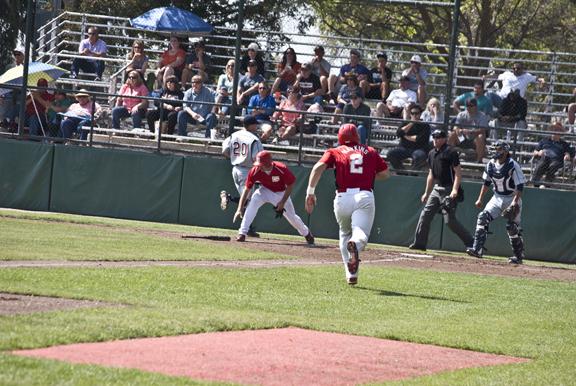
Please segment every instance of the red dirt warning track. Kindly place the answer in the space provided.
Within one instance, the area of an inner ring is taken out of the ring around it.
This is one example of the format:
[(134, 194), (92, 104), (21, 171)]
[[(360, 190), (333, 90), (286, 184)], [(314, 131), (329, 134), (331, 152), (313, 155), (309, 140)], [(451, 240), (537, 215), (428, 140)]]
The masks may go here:
[(54, 359), (83, 364), (93, 364), (124, 368), (132, 368), (175, 376), (183, 376), (201, 380), (266, 385), (351, 385), (401, 379), (466, 368), (525, 362), (525, 359), (433, 346), (366, 337), (314, 331), (297, 328), (208, 333), (189, 335), (58, 346), (42, 349), (15, 351), (15, 355)]

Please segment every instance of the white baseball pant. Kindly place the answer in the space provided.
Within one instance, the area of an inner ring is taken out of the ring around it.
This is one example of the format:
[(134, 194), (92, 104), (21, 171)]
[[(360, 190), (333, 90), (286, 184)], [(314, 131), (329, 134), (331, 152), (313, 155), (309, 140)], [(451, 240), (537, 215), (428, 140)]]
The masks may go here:
[(241, 195), (245, 187), (245, 185), (250, 169), (248, 168), (243, 167), (239, 166), (233, 166), (232, 173), (234, 183), (239, 194)]
[(337, 192), (334, 202), (334, 213), (340, 229), (339, 240), (340, 248), (347, 279), (358, 276), (358, 271), (355, 275), (350, 274), (347, 264), (350, 259), (350, 254), (347, 249), (347, 245), (349, 241), (354, 241), (359, 252), (363, 250), (367, 244), (375, 216), (375, 202), (373, 193), (370, 191), (366, 191), (356, 188), (349, 189), (345, 192)]
[[(239, 230), (239, 234), (246, 235), (260, 207), (264, 204), (269, 203), (275, 206), (280, 202), (285, 192), (274, 192), (263, 186), (261, 186), (255, 190), (247, 207)], [(284, 206), (285, 211), (284, 211), (283, 215), (286, 219), (298, 232), (302, 236), (308, 235), (309, 231), (308, 227), (303, 222), (300, 217), (296, 213), (291, 198), (288, 198)]]

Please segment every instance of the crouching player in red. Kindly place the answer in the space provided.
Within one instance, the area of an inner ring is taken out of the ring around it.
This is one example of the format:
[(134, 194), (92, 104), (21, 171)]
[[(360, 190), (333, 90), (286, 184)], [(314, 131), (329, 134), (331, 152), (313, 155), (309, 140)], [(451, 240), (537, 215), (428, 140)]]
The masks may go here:
[(338, 134), (338, 141), (340, 146), (327, 150), (313, 168), (309, 178), (305, 205), (307, 213), (312, 213), (316, 202), (315, 189), (324, 171), (328, 168), (335, 168), (335, 173), (337, 190), (334, 202), (334, 213), (340, 229), (340, 247), (348, 284), (354, 285), (358, 282), (359, 253), (367, 244), (375, 216), (375, 204), (373, 192), (375, 179), (383, 180), (389, 177), (389, 172), (387, 164), (373, 148), (360, 144), (360, 139), (355, 124), (345, 124), (340, 127)]
[[(246, 235), (260, 207), (266, 203), (270, 203), (274, 206), (278, 217), (283, 215), (292, 226), (304, 237), (309, 245), (314, 245), (314, 238), (308, 228), (296, 213), (290, 197), (296, 179), (292, 172), (283, 163), (272, 160), (271, 154), (268, 151), (264, 150), (258, 153), (252, 168), (248, 174), (244, 189), (240, 198), (239, 205), (234, 217), (234, 223), (237, 219), (242, 218), (242, 222), (239, 230), (239, 234), (236, 240), (240, 242), (245, 241)], [(255, 183), (259, 183), (260, 187), (254, 191), (246, 209), (242, 215), (244, 206)]]

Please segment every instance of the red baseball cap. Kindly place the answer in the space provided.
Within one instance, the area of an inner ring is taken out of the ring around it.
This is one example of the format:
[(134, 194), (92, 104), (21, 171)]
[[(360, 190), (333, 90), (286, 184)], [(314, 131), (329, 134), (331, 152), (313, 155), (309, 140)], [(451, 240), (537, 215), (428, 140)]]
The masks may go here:
[(263, 150), (257, 154), (256, 161), (254, 162), (254, 166), (261, 166), (268, 167), (272, 166), (272, 157), (271, 153), (265, 150)]

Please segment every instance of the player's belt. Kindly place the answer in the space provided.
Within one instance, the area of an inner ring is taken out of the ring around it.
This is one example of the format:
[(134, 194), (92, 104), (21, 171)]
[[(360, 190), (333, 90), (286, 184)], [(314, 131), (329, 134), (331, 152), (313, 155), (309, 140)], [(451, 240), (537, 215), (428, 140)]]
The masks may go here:
[(358, 193), (361, 191), (367, 191), (372, 192), (372, 189), (358, 188), (350, 188), (346, 189), (338, 189), (337, 192), (340, 193)]

